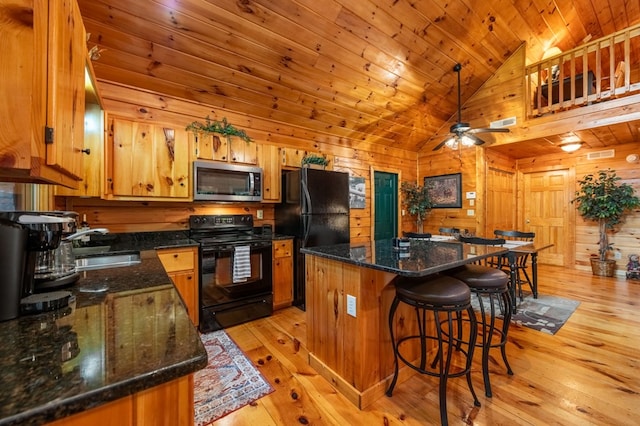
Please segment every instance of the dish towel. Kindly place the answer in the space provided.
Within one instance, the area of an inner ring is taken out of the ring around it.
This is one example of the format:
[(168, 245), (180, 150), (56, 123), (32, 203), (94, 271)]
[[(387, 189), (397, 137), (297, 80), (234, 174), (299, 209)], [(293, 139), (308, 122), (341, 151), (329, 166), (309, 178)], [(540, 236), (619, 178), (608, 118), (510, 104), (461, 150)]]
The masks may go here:
[(234, 246), (233, 273), (233, 281), (234, 283), (246, 281), (251, 274), (250, 246)]

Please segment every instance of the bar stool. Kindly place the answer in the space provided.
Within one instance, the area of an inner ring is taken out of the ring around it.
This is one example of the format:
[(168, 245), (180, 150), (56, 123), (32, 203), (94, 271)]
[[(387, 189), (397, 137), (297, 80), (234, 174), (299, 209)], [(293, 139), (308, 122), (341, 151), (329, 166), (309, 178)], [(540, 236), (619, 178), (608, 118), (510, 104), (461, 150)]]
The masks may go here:
[[(499, 268), (478, 264), (467, 264), (446, 272), (449, 275), (465, 283), (477, 298), (479, 309), (477, 321), (481, 341), (475, 345), (482, 348), (482, 368), (486, 397), (492, 397), (492, 393), (489, 375), (489, 351), (493, 348), (500, 348), (503, 361), (510, 376), (514, 374), (507, 359), (506, 350), (507, 339), (513, 307), (509, 291), (509, 275)], [(502, 239), (488, 239), (477, 237), (461, 237), (459, 241), (483, 245), (500, 245), (506, 242)], [(495, 308), (502, 310), (502, 322), (501, 327), (497, 327), (496, 321), (500, 321)], [(494, 335), (499, 339), (494, 342)], [(488, 308), (484, 303), (488, 301)]]
[[(517, 256), (515, 260), (516, 278), (516, 282), (518, 294), (521, 302), (523, 298), (522, 284), (527, 282), (535, 298), (537, 298), (537, 293), (527, 272), (527, 265), (529, 258), (529, 254), (522, 254)], [(501, 230), (494, 230), (494, 235), (498, 238), (507, 238), (518, 241), (533, 242), (535, 237), (535, 232), (524, 232), (512, 230), (507, 231)], [(511, 265), (502, 263), (501, 268), (502, 270), (509, 271)], [(514, 289), (514, 295), (516, 289)]]
[[(395, 281), (396, 293), (389, 312), (389, 326), (395, 361), (393, 379), (385, 394), (391, 397), (397, 381), (399, 369), (399, 360), (420, 373), (439, 378), (439, 400), (441, 424), (448, 425), (446, 402), (446, 387), (448, 378), (466, 376), (468, 386), (474, 399), (474, 405), (479, 407), (480, 403), (473, 388), (471, 377), (472, 359), (477, 337), (477, 326), (471, 300), (469, 287), (459, 280), (443, 275), (432, 275), (427, 277), (397, 277)], [(415, 308), (419, 334), (406, 336), (395, 341), (394, 332), (394, 316), (400, 301)], [(415, 365), (404, 357), (399, 348), (402, 342), (418, 339), (420, 343), (420, 365)], [(431, 368), (427, 370), (427, 341), (437, 341), (437, 354)], [(466, 311), (470, 320), (470, 332), (466, 341), (461, 333), (461, 324), (456, 335), (455, 324), (463, 322), (462, 313)], [(452, 353), (455, 346), (464, 358), (464, 367), (460, 366), (451, 371)], [(432, 312), (435, 326), (433, 333), (427, 330), (427, 312)], [(441, 314), (447, 315), (442, 321)]]

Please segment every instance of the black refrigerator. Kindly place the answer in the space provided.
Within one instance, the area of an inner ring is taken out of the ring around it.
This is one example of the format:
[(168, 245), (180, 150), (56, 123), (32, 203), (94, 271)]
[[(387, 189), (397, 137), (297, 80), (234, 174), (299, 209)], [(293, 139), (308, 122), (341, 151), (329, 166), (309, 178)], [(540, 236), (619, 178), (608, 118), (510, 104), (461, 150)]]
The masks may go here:
[(305, 168), (283, 173), (282, 202), (275, 207), (275, 233), (294, 236), (294, 305), (305, 310), (305, 279), (304, 256), (300, 252), (300, 247), (313, 247), (346, 243), (350, 243), (349, 212), (349, 177), (348, 173)]

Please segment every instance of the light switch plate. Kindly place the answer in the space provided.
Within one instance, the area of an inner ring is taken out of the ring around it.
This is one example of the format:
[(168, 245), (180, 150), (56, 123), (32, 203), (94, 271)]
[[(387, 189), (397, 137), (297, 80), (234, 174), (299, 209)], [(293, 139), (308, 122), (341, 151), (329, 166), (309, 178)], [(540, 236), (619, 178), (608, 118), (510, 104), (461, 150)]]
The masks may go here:
[(263, 210), (260, 209), (256, 211), (257, 220), (258, 219), (263, 219)]
[(347, 295), (347, 314), (353, 317), (356, 317), (356, 297), (351, 295)]

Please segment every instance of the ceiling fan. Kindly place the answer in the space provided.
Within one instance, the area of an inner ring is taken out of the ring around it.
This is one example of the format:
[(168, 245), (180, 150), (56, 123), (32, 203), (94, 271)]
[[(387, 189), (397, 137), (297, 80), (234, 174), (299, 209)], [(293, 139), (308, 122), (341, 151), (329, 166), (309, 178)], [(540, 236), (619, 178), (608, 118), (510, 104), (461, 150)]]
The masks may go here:
[(509, 129), (503, 128), (471, 128), (469, 124), (461, 121), (461, 107), (460, 76), (461, 64), (457, 63), (453, 68), (453, 71), (457, 72), (458, 86), (458, 121), (450, 127), (450, 131), (451, 135), (435, 147), (432, 151), (436, 151), (445, 146), (456, 149), (460, 143), (464, 146), (481, 145), (485, 143), (482, 139), (478, 138), (474, 133), (493, 132), (497, 132), (504, 133), (509, 132)]

